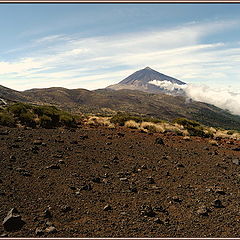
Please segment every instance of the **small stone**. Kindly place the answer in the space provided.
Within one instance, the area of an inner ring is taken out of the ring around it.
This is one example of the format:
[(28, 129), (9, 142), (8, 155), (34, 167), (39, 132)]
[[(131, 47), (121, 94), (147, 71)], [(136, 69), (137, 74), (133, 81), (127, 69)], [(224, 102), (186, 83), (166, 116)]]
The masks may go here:
[(108, 204), (102, 209), (105, 211), (113, 210), (112, 209), (112, 207)]
[(240, 160), (238, 159), (233, 159), (232, 162), (237, 165), (240, 165)]
[(155, 143), (158, 144), (164, 145), (163, 139), (159, 137), (155, 139)]
[(226, 193), (224, 190), (220, 189), (216, 189), (215, 193), (216, 191), (216, 193), (221, 195), (225, 195)]
[(185, 167), (182, 163), (178, 163), (176, 166), (179, 168), (184, 168)]
[(42, 145), (42, 141), (40, 140), (34, 140), (33, 143), (35, 145)]
[(62, 212), (66, 213), (72, 210), (73, 209), (69, 206), (63, 206), (61, 209)]
[(4, 229), (9, 232), (16, 231), (20, 230), (23, 226), (25, 223), (21, 218), (21, 217), (17, 209), (13, 208), (8, 212), (8, 213), (6, 217), (4, 218), (3, 225)]
[(60, 166), (53, 164), (51, 165), (46, 167), (46, 169), (60, 169)]
[(109, 169), (111, 168), (107, 165), (103, 165), (103, 168)]
[(217, 199), (212, 202), (212, 206), (214, 206), (216, 208), (223, 208), (224, 207), (221, 201), (222, 200)]
[(155, 182), (153, 178), (154, 177), (149, 176), (151, 177), (147, 177), (148, 184), (154, 184)]
[(35, 233), (37, 236), (42, 236), (44, 234), (44, 230), (41, 228), (36, 228)]
[(52, 218), (52, 215), (49, 209), (46, 209), (44, 212), (44, 218)]
[(205, 206), (201, 206), (197, 211), (197, 214), (204, 216), (208, 216), (209, 211)]
[(175, 196), (173, 197), (172, 198), (172, 199), (174, 202), (181, 203), (183, 200), (176, 196)]
[(131, 191), (129, 192), (137, 193), (138, 191), (136, 186), (130, 186), (129, 190)]
[(153, 210), (151, 206), (142, 206), (141, 209), (142, 207), (141, 214), (141, 215), (149, 217), (155, 217), (156, 214)]
[(38, 146), (34, 146), (30, 149), (32, 149), (32, 151), (38, 151), (39, 149), (39, 147)]
[(13, 155), (10, 156), (10, 161), (15, 162), (16, 161), (16, 157)]
[(120, 178), (120, 181), (128, 181), (128, 178), (124, 177), (126, 178)]
[(80, 189), (80, 190), (84, 190), (88, 191), (92, 190), (92, 186), (89, 184), (85, 184), (87, 185), (83, 185)]
[(52, 226), (50, 226), (46, 228), (45, 231), (47, 233), (51, 233), (49, 234), (53, 233), (56, 233), (57, 232), (56, 227)]
[(119, 132), (116, 134), (120, 137), (124, 137), (126, 135), (123, 133)]
[(158, 224), (163, 224), (164, 222), (158, 218), (154, 218), (153, 221)]
[(20, 145), (14, 143), (14, 144), (11, 145), (12, 148), (20, 148)]
[(88, 139), (88, 136), (86, 135), (81, 135), (83, 136), (79, 136), (79, 139), (83, 140)]
[(101, 183), (101, 179), (98, 177), (96, 177), (91, 180), (95, 183)]
[(65, 161), (61, 159), (58, 161), (60, 164), (65, 164)]

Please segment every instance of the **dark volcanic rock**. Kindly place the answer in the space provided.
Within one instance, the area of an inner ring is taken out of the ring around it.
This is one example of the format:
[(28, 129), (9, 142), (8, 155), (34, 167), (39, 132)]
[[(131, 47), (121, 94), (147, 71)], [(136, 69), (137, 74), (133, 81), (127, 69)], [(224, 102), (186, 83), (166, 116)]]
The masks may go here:
[(164, 145), (164, 142), (162, 138), (159, 137), (155, 139), (155, 143), (158, 144)]
[(8, 212), (8, 213), (3, 222), (3, 225), (5, 230), (10, 232), (15, 231), (17, 231), (21, 229), (25, 223), (21, 218), (21, 217), (17, 209), (13, 208)]
[(60, 169), (60, 166), (53, 164), (51, 165), (46, 167), (46, 169)]
[(108, 204), (105, 206), (104, 206), (103, 210), (106, 211), (112, 210), (112, 207)]
[(197, 214), (204, 216), (208, 216), (209, 212), (210, 212), (208, 208), (206, 206), (202, 206), (197, 210)]
[(147, 205), (143, 205), (141, 208), (141, 215), (149, 217), (155, 217), (156, 215), (156, 213), (154, 212), (152, 207)]
[(217, 199), (213, 201), (212, 204), (215, 208), (224, 208), (223, 204), (222, 204), (221, 200)]

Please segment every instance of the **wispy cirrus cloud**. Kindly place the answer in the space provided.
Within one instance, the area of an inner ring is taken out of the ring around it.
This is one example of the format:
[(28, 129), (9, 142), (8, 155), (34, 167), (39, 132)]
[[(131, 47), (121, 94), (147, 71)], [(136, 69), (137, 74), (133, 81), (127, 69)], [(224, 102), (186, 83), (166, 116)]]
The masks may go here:
[(108, 36), (82, 38), (77, 35), (53, 35), (34, 40), (29, 48), (25, 48), (21, 53), (21, 57), (14, 60), (0, 60), (0, 84), (20, 90), (38, 87), (61, 86), (71, 88), (83, 88), (94, 89), (103, 87), (118, 82), (132, 72), (148, 65), (157, 70), (173, 76), (185, 81), (219, 81), (219, 77), (225, 82), (229, 76), (235, 78), (240, 75), (239, 65), (240, 53), (240, 48), (238, 44), (228, 48), (227, 43), (220, 42), (204, 43), (201, 39), (207, 36), (228, 29), (236, 27), (239, 21), (217, 21), (206, 23), (195, 23), (187, 24), (170, 29), (166, 29)]

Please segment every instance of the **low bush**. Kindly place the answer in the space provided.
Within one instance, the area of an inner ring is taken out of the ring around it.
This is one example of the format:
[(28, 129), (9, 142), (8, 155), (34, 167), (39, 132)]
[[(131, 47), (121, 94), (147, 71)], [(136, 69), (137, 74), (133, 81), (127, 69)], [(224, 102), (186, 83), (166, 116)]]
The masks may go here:
[(19, 115), (19, 119), (21, 123), (21, 124), (31, 127), (36, 127), (35, 115), (32, 112), (28, 111), (26, 112), (24, 112)]
[(76, 122), (74, 117), (69, 114), (61, 114), (60, 117), (60, 122), (63, 126), (72, 127), (76, 127)]
[(14, 116), (20, 117), (18, 116), (22, 115), (20, 114), (27, 113), (30, 106), (28, 104), (20, 103), (16, 103), (12, 105), (11, 105), (7, 108), (7, 112), (8, 111), (14, 114)]
[(176, 123), (185, 127), (185, 128), (192, 127), (197, 127), (201, 126), (201, 124), (193, 120), (191, 120), (184, 118), (178, 118), (174, 120), (173, 123)]
[(39, 119), (40, 127), (47, 128), (52, 128), (56, 126), (54, 125), (52, 120), (51, 117), (50, 117), (46, 115), (43, 115), (39, 117)]
[(10, 113), (6, 112), (2, 111), (4, 112), (0, 112), (0, 125), (4, 126), (13, 127), (16, 125), (14, 118)]
[(110, 120), (111, 123), (118, 124), (120, 126), (124, 126), (125, 122), (130, 121), (128, 120), (132, 120), (136, 122), (140, 122), (143, 121), (142, 117), (136, 116), (132, 116), (126, 113), (118, 112), (117, 114), (113, 116)]

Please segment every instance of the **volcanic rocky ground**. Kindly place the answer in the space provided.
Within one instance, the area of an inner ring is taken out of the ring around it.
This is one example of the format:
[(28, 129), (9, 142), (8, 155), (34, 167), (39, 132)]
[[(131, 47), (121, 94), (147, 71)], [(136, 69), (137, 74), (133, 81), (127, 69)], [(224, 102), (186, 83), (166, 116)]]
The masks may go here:
[(239, 142), (226, 140), (218, 140), (218, 145), (209, 144), (209, 139), (193, 137), (189, 141), (182, 137), (165, 134), (150, 134), (124, 128), (109, 129), (101, 127), (81, 127), (75, 130), (65, 129), (25, 129), (0, 127), (0, 217), (2, 222), (12, 208), (16, 208), (25, 223), (19, 230), (13, 232), (4, 230), (3, 224), (0, 228), (0, 235), (11, 237), (160, 237), (240, 237), (240, 195), (239, 191), (240, 181), (240, 168), (239, 164), (240, 156)]

